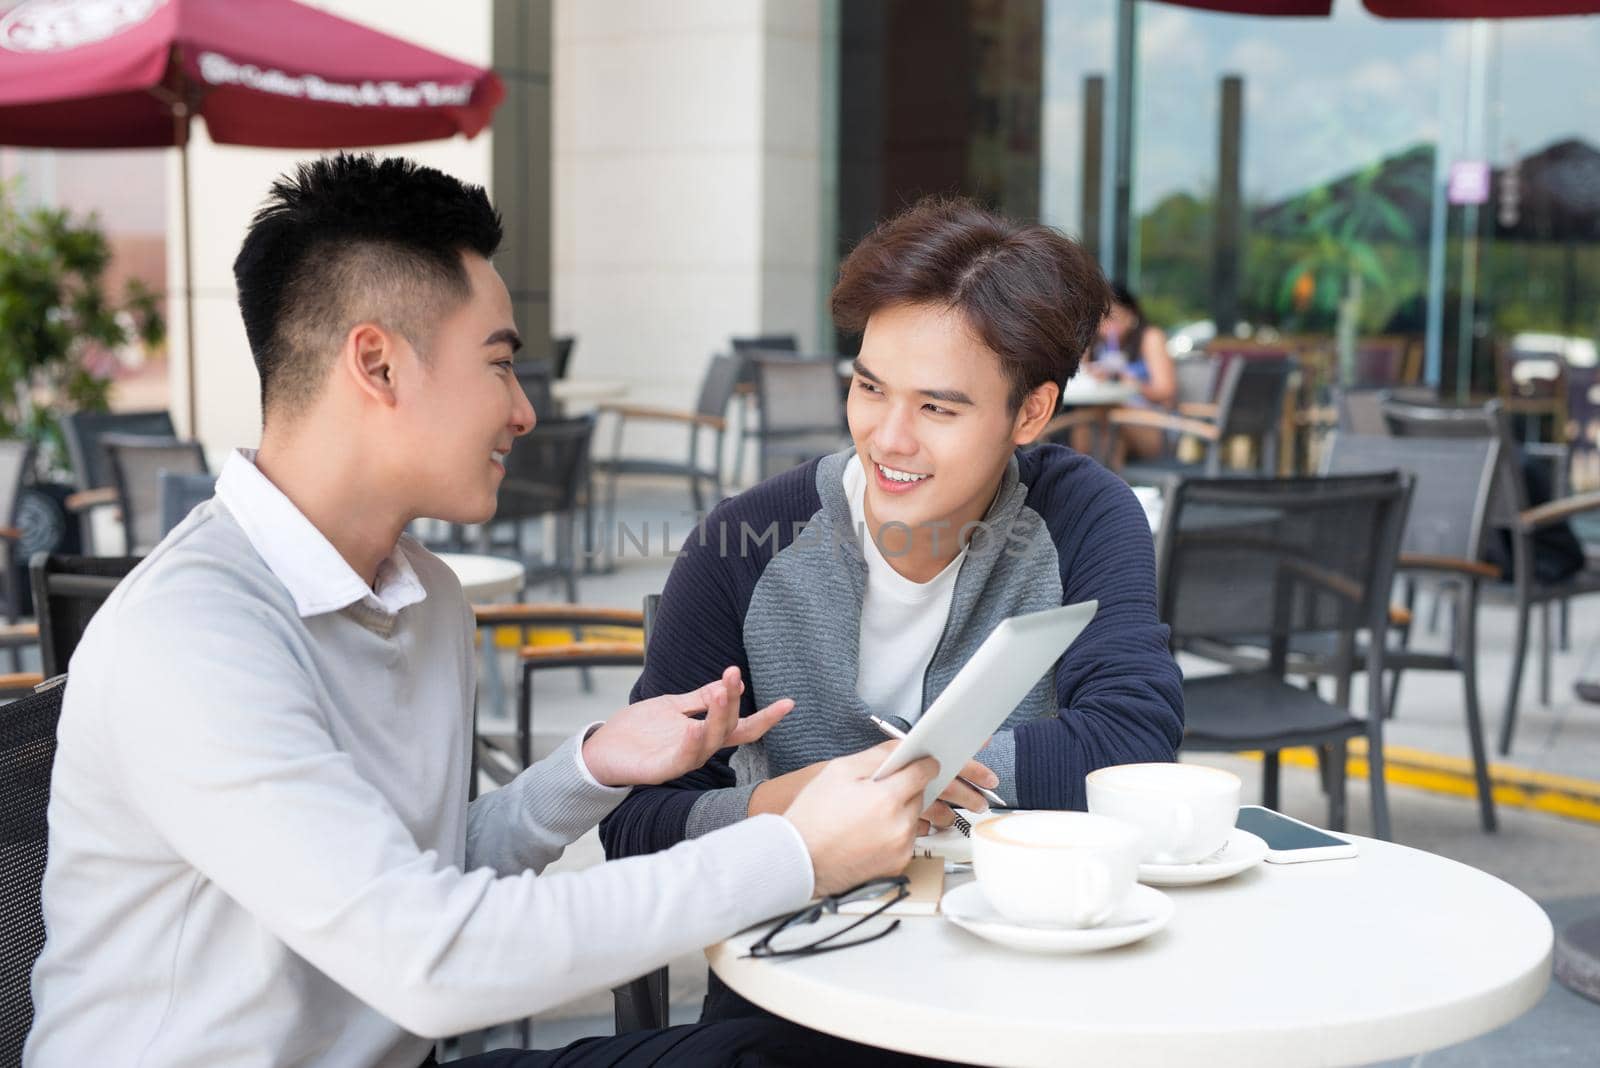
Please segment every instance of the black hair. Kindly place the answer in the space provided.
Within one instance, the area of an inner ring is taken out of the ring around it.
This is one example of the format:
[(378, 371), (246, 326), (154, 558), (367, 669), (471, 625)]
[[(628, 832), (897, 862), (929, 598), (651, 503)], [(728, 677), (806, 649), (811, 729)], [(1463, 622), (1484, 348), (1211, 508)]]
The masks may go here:
[(1133, 315), (1135, 321), (1133, 326), (1121, 339), (1121, 347), (1129, 363), (1140, 363), (1143, 358), (1143, 336), (1149, 324), (1137, 297), (1124, 283), (1114, 282), (1111, 286), (1112, 302), (1128, 309)]
[(372, 319), (401, 332), (422, 353), (436, 320), (470, 295), (470, 280), (461, 254), (470, 252), (489, 259), (502, 243), (503, 226), (484, 189), (403, 158), (343, 153), (307, 162), (274, 182), (266, 203), (256, 213), (234, 263), (239, 306), (260, 379), (263, 411), (298, 410), (315, 396), (347, 331), (360, 320)]

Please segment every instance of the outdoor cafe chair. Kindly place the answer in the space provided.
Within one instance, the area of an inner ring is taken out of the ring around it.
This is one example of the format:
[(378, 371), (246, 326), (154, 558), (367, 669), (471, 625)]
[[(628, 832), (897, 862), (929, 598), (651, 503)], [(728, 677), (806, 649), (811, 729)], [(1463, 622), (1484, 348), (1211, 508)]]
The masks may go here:
[(1344, 828), (1347, 742), (1356, 736), (1367, 738), (1374, 831), (1380, 839), (1391, 837), (1382, 748), (1383, 686), (1369, 686), (1366, 715), (1361, 716), (1287, 680), (1290, 647), (1296, 636), (1333, 634), (1342, 650), (1353, 649), (1361, 629), (1369, 633), (1365, 659), (1369, 678), (1382, 679), (1388, 623), (1388, 600), (1411, 487), (1411, 477), (1392, 471), (1384, 474), (1319, 478), (1178, 479), (1169, 487), (1165, 518), (1156, 541), (1160, 618), (1169, 625), (1174, 652), (1194, 642), (1266, 645), (1266, 663), (1184, 681), (1185, 731), (1182, 748), (1189, 751), (1264, 751), (1263, 805), (1278, 807), (1280, 750), (1297, 746), (1316, 747), (1327, 797), (1329, 826)]
[[(623, 476), (661, 476), (687, 478), (692, 502), (697, 515), (721, 499), (724, 484), (722, 459), (727, 407), (735, 386), (739, 363), (730, 355), (714, 355), (702, 379), (695, 408), (688, 410), (610, 403), (599, 406), (597, 415), (614, 419), (611, 455), (594, 463), (595, 470), (606, 477), (606, 499), (601, 528), (607, 550), (616, 544), (615, 524), (618, 480)], [(630, 455), (624, 452), (625, 428), (641, 424), (681, 428), (687, 435), (687, 452), (683, 457)], [(707, 430), (711, 432), (709, 454), (701, 447)], [(709, 498), (702, 490), (702, 484), (710, 486)]]
[(50, 680), (24, 696), (0, 707), (0, 768), (0, 823), (3, 827), (4, 863), (0, 868), (0, 999), (0, 1065), (18, 1065), (33, 1018), (31, 972), (45, 941), (41, 894), (48, 849), (47, 813), (58, 723), (65, 686), (65, 678)]
[(1483, 585), (1484, 598), (1514, 606), (1517, 618), (1512, 661), (1498, 747), (1500, 754), (1509, 755), (1513, 740), (1531, 616), (1535, 608), (1541, 608), (1540, 700), (1548, 703), (1552, 649), (1550, 639), (1550, 608), (1576, 596), (1600, 592), (1600, 567), (1590, 560), (1576, 573), (1554, 581), (1542, 581), (1537, 574), (1536, 547), (1539, 534), (1579, 516), (1600, 511), (1600, 492), (1558, 496), (1547, 503), (1531, 507), (1519, 458), (1522, 453), (1539, 454), (1542, 450), (1534, 446), (1519, 446), (1512, 435), (1508, 415), (1497, 400), (1478, 408), (1437, 408), (1391, 402), (1384, 410), (1393, 434), (1402, 437), (1494, 438), (1500, 443), (1496, 488), (1490, 508), (1489, 527), (1509, 532), (1511, 575)]
[(124, 552), (128, 555), (142, 555), (149, 552), (164, 536), (161, 473), (206, 474), (208, 469), (202, 446), (194, 441), (137, 435), (105, 434), (100, 437), (99, 444), (105, 455), (115, 492), (124, 534)]
[(87, 551), (94, 551), (92, 515), (99, 509), (117, 505), (117, 495), (108, 459), (100, 443), (105, 435), (143, 436), (166, 439), (176, 438), (176, 431), (170, 414), (166, 409), (125, 412), (74, 412), (62, 414), (59, 420), (77, 491), (65, 500), (66, 509), (78, 517), (82, 534), (82, 543)]
[(83, 636), (91, 619), (121, 580), (141, 562), (142, 557), (107, 557), (59, 555), (40, 552), (30, 559), (29, 570), (39, 634), (42, 674), (47, 679), (66, 671), (72, 654)]
[(799, 354), (798, 336), (793, 334), (767, 334), (765, 335), (735, 336), (730, 339), (730, 351), (737, 364), (737, 371), (734, 394), (738, 402), (739, 415), (735, 441), (735, 461), (733, 482), (743, 484), (745, 451), (748, 444), (758, 443), (760, 428), (752, 423), (751, 412), (756, 402), (756, 374), (752, 359), (757, 354)]
[[(578, 556), (577, 531), (579, 512), (589, 507), (590, 447), (595, 423), (593, 415), (569, 419), (540, 419), (529, 432), (515, 439), (505, 459), (505, 474), (499, 486), (495, 516), (480, 532), (480, 550), (490, 552), (504, 548), (528, 565), (528, 585), (554, 578), (562, 580), (569, 603), (577, 601)], [(524, 550), (524, 527), (529, 521), (549, 516), (554, 519), (554, 545), (542, 545), (540, 558), (529, 561)], [(509, 530), (509, 540), (495, 540), (496, 529)]]
[(14, 555), (22, 539), (22, 532), (18, 525), (18, 515), (24, 487), (32, 471), (35, 450), (32, 442), (24, 439), (0, 439), (0, 580), (3, 584), (4, 619), (7, 624), (15, 624), (20, 614), (19, 593)]
[(795, 357), (760, 353), (751, 358), (756, 375), (758, 409), (760, 414), (758, 475), (763, 480), (815, 458), (837, 451), (844, 445), (844, 407), (840, 393), (840, 379), (833, 357)]
[[(1497, 829), (1477, 688), (1477, 611), (1481, 583), (1500, 579), (1499, 569), (1479, 559), (1488, 526), (1501, 445), (1497, 438), (1424, 440), (1339, 433), (1333, 437), (1324, 459), (1323, 473), (1330, 476), (1402, 469), (1414, 478), (1413, 497), (1398, 556), (1397, 573), (1406, 586), (1406, 613), (1394, 632), (1398, 639), (1384, 655), (1392, 677), (1385, 707), (1392, 712), (1397, 702), (1400, 676), (1403, 670), (1459, 671), (1464, 689), (1465, 718), (1483, 829)], [(1418, 584), (1425, 582), (1453, 590), (1454, 617), (1448, 648), (1438, 653), (1410, 647), (1411, 616)], [(1349, 670), (1339, 680), (1341, 694), (1348, 695)]]
[[(1107, 417), (1111, 440), (1108, 456), (1118, 455), (1118, 434), (1123, 427), (1147, 427), (1168, 431), (1167, 448), (1161, 457), (1122, 463), (1119, 473), (1131, 484), (1157, 485), (1174, 474), (1217, 477), (1223, 474), (1222, 451), (1226, 442), (1237, 436), (1247, 436), (1257, 444), (1257, 471), (1266, 474), (1277, 472), (1283, 408), (1291, 378), (1297, 369), (1296, 362), (1286, 356), (1230, 359), (1223, 371), (1217, 389), (1214, 411), (1190, 404), (1188, 414), (1153, 408), (1125, 407), (1113, 410)], [(1189, 463), (1178, 458), (1177, 445), (1183, 436), (1193, 436), (1203, 443), (1205, 456), (1200, 463)]]

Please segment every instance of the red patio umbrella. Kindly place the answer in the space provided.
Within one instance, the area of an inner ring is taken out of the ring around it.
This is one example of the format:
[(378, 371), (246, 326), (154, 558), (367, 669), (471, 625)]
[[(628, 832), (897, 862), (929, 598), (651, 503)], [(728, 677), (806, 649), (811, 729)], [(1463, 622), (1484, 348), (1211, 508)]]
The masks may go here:
[(92, 4), (62, 0), (23, 0), (0, 8), (0, 145), (69, 148), (179, 147), (182, 151), (183, 252), (188, 330), (188, 426), (195, 427), (193, 325), (187, 144), (190, 117), (203, 116), (213, 142), (289, 149), (357, 147), (477, 135), (505, 94), (499, 76), (292, 0), (104, 0)]
[(1364, 0), (1365, 7), (1374, 14), (1387, 18), (1408, 19), (1439, 19), (1544, 17), (1600, 13), (1600, 0)]

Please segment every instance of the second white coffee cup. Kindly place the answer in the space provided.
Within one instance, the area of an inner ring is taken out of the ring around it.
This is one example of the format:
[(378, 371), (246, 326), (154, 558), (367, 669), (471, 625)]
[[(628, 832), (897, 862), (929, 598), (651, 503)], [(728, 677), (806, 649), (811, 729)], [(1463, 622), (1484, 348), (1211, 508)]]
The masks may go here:
[(1174, 763), (1145, 763), (1103, 767), (1086, 776), (1088, 811), (1132, 824), (1144, 834), (1140, 862), (1162, 864), (1187, 864), (1197, 862), (1223, 848), (1236, 823), (1242, 783), (1232, 772), (1198, 765)]
[(1093, 927), (1107, 919), (1135, 886), (1141, 837), (1137, 828), (1115, 820), (1082, 812), (1045, 811), (1011, 814), (980, 823), (974, 828), (973, 859), (975, 877), (989, 903), (1006, 918), (1018, 924), (1075, 928)]

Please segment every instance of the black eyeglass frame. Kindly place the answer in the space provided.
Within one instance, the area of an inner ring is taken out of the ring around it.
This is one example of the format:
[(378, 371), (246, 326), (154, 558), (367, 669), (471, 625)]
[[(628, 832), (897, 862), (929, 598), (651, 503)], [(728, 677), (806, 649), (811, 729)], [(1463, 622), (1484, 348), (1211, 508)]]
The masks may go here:
[[(896, 904), (910, 896), (909, 879), (905, 874), (868, 881), (835, 895), (829, 895), (780, 919), (744, 954), (744, 958), (771, 958), (804, 956), (862, 945), (882, 938), (896, 930), (901, 921), (897, 918), (881, 931), (871, 935), (842, 942), (836, 940), (881, 915)], [(774, 949), (771, 944), (772, 940), (786, 930), (818, 921), (824, 915), (837, 914), (841, 905), (858, 900), (874, 898), (893, 891), (892, 895), (870, 912), (863, 915), (852, 923), (802, 946), (786, 949)]]

